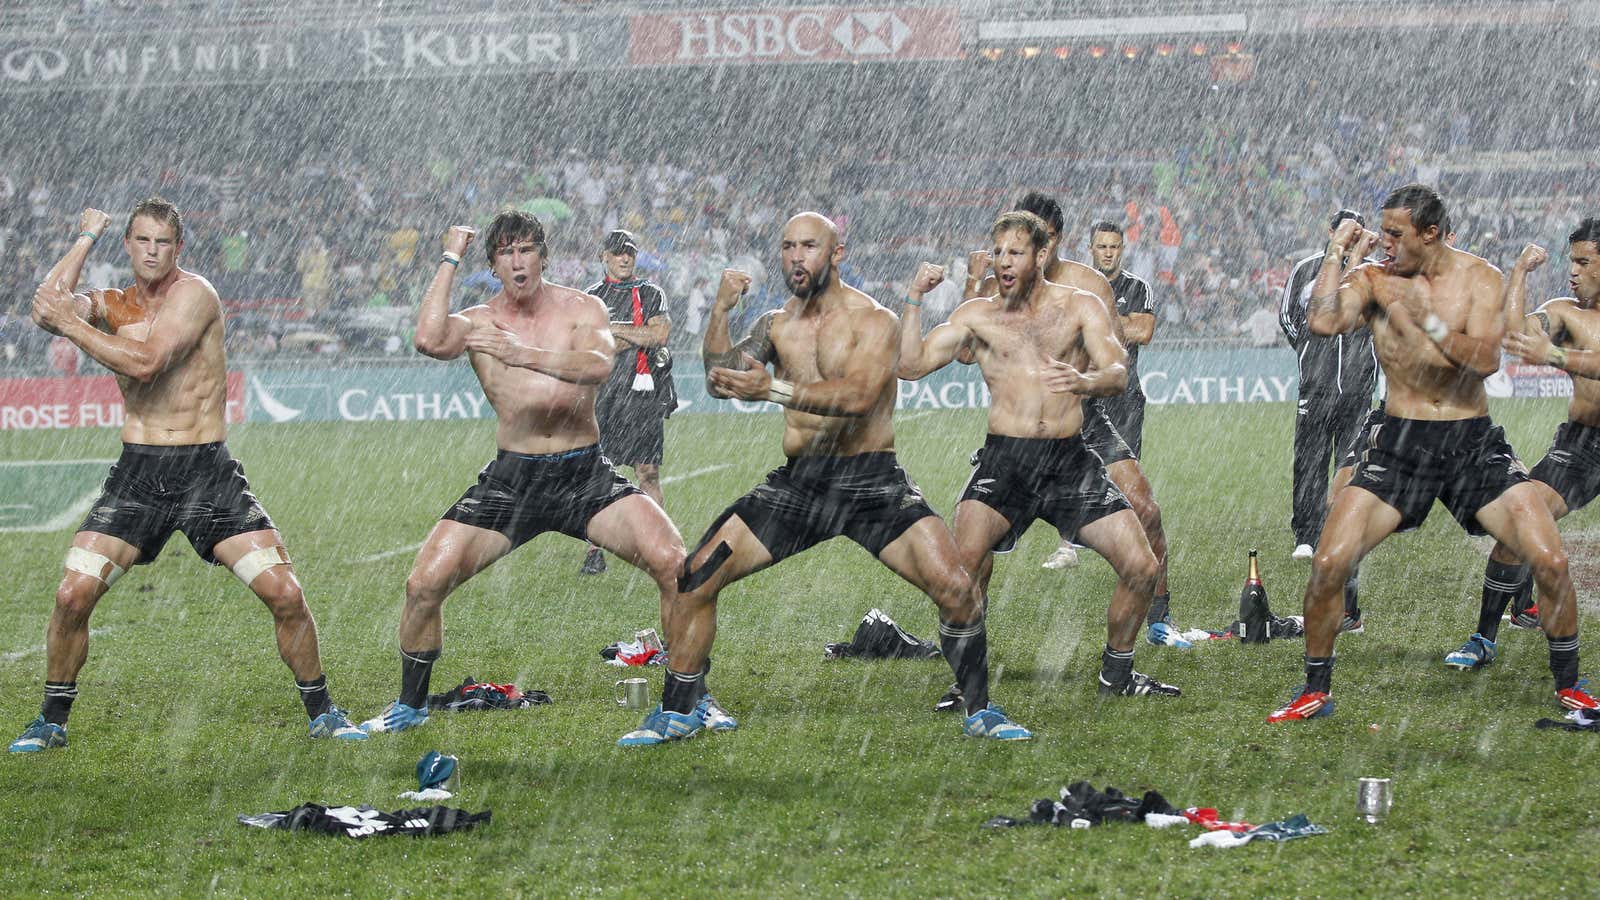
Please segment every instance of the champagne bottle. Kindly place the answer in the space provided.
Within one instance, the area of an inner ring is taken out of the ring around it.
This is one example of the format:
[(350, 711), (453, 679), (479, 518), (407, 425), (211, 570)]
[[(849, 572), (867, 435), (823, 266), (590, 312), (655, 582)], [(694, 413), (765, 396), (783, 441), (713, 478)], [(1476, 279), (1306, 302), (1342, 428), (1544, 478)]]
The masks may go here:
[(1238, 636), (1242, 643), (1266, 643), (1270, 641), (1271, 615), (1269, 610), (1267, 594), (1260, 578), (1257, 550), (1249, 550), (1249, 567), (1246, 581), (1240, 595), (1239, 629)]

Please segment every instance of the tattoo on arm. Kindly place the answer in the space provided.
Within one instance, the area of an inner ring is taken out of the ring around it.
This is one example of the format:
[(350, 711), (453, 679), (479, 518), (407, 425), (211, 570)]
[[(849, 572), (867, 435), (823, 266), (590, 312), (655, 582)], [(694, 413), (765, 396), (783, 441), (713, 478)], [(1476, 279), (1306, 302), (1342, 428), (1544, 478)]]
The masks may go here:
[(1548, 314), (1542, 311), (1533, 313), (1533, 317), (1538, 321), (1542, 331), (1553, 338), (1554, 334), (1551, 332), (1550, 321)]
[(705, 363), (709, 367), (740, 368), (740, 353), (746, 353), (764, 364), (770, 363), (777, 358), (770, 338), (771, 321), (776, 311), (770, 311), (759, 316), (753, 324), (749, 334), (737, 343), (727, 353), (706, 355)]
[(1338, 309), (1338, 291), (1336, 290), (1326, 295), (1311, 297), (1307, 305), (1306, 312), (1308, 318), (1336, 313)]

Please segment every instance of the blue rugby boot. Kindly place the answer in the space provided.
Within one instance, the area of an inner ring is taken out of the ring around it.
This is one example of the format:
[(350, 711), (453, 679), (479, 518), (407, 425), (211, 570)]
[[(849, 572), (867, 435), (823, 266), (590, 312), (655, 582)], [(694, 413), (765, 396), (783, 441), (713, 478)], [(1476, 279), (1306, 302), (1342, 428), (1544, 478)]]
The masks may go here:
[(29, 724), (20, 737), (10, 744), (8, 750), (12, 753), (25, 753), (38, 752), (49, 749), (67, 746), (68, 742), (66, 729), (63, 725), (47, 722), (41, 714)]
[(421, 726), (427, 722), (429, 715), (427, 709), (414, 708), (396, 700), (383, 710), (379, 715), (360, 724), (359, 729), (367, 734), (402, 731)]
[(964, 732), (970, 736), (987, 738), (1004, 741), (1027, 741), (1033, 738), (1032, 732), (1010, 719), (1000, 706), (991, 702), (986, 708), (967, 716), (964, 721)]
[(310, 737), (314, 739), (330, 737), (336, 740), (351, 741), (363, 741), (368, 739), (368, 734), (350, 722), (345, 711), (337, 707), (331, 707), (329, 711), (311, 720), (309, 726)]
[(1475, 632), (1461, 647), (1445, 656), (1443, 661), (1446, 666), (1466, 671), (1481, 668), (1493, 662), (1496, 655), (1496, 643)]
[(713, 733), (731, 731), (738, 728), (738, 722), (708, 693), (702, 696), (694, 711), (701, 719), (706, 730)]
[(690, 738), (705, 728), (705, 723), (697, 711), (686, 714), (665, 710), (658, 704), (647, 716), (639, 728), (624, 735), (617, 743), (620, 747), (646, 746)]

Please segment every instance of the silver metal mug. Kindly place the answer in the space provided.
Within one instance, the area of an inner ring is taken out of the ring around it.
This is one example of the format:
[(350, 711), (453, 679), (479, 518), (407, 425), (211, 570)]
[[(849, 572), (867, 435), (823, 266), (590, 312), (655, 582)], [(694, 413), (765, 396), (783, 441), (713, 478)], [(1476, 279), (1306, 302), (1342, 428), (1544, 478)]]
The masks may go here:
[(1391, 778), (1359, 778), (1357, 805), (1358, 813), (1365, 823), (1375, 824), (1385, 819), (1391, 808), (1393, 799)]
[(631, 709), (647, 709), (651, 705), (649, 681), (644, 678), (628, 678), (615, 682), (616, 701), (618, 706)]

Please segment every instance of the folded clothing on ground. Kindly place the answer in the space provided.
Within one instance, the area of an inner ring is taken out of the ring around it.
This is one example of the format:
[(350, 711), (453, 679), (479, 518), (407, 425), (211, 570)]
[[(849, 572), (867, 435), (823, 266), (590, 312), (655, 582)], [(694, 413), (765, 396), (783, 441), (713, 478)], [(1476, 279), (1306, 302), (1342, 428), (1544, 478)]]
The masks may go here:
[(313, 832), (360, 839), (376, 835), (434, 835), (469, 829), (490, 822), (491, 810), (473, 814), (461, 809), (435, 806), (385, 812), (366, 805), (358, 807), (344, 806), (330, 807), (307, 802), (291, 810), (238, 816), (240, 824), (267, 829)]
[(430, 710), (441, 709), (452, 711), (498, 709), (523, 709), (533, 705), (550, 704), (552, 700), (548, 694), (542, 691), (521, 691), (513, 684), (499, 684), (479, 682), (473, 677), (468, 677), (462, 684), (443, 694), (433, 694), (428, 697), (427, 705)]
[(922, 640), (908, 633), (878, 608), (872, 608), (864, 617), (850, 642), (825, 644), (825, 659), (851, 658), (867, 660), (886, 659), (928, 659), (941, 657), (941, 651), (934, 643)]

